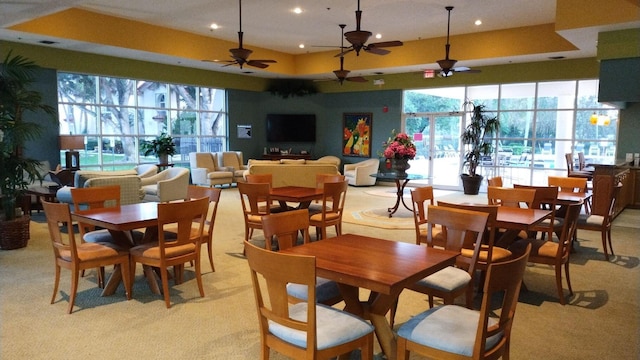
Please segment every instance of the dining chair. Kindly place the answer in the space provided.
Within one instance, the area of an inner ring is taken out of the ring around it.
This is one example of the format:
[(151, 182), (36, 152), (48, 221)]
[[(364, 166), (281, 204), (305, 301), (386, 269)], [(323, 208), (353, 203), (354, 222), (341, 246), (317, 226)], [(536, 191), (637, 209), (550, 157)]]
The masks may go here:
[[(201, 258), (200, 253), (205, 221), (209, 206), (209, 198), (205, 197), (199, 199), (177, 202), (157, 203), (158, 227), (158, 241), (135, 246), (129, 250), (131, 271), (131, 279), (133, 280), (137, 263), (157, 268), (160, 274), (165, 303), (167, 308), (171, 307), (168, 280), (168, 267), (174, 267), (174, 278), (177, 284), (181, 282), (183, 265), (188, 262), (193, 261), (195, 265), (195, 275), (201, 298), (204, 297), (204, 292), (201, 274)], [(177, 226), (177, 238), (165, 239), (167, 225)], [(192, 224), (194, 220), (198, 222), (196, 236), (192, 236)]]
[(539, 186), (514, 184), (514, 188), (531, 189), (535, 191), (535, 196), (532, 204), (532, 208), (537, 209), (551, 210), (551, 215), (538, 224), (530, 227), (529, 237), (536, 237), (537, 232), (541, 232), (542, 239), (544, 239), (546, 233), (552, 241), (554, 233), (559, 234), (563, 226), (563, 218), (556, 217), (557, 201), (559, 189), (554, 186)]
[[(606, 261), (609, 261), (609, 252), (614, 255), (612, 246), (611, 227), (615, 211), (615, 205), (622, 186), (621, 184), (613, 184), (613, 178), (607, 175), (596, 175), (594, 178), (594, 188), (598, 191), (594, 191), (591, 210), (590, 214), (580, 214), (577, 220), (577, 229), (582, 230), (597, 231), (601, 233), (602, 245)], [(573, 239), (577, 238), (577, 232)]]
[(522, 207), (523, 202), (527, 208), (531, 208), (535, 197), (535, 190), (518, 188), (509, 188), (505, 187), (489, 186), (487, 189), (488, 204), (515, 207)]
[(270, 192), (270, 183), (261, 183), (241, 182), (236, 184), (240, 195), (245, 227), (245, 241), (247, 242), (251, 239), (254, 229), (262, 229), (262, 216), (271, 214), (271, 206), (260, 206), (261, 203), (271, 203)]
[(480, 212), (430, 205), (428, 209), (427, 246), (433, 248), (433, 229), (430, 224), (440, 224), (444, 243), (444, 249), (461, 253), (463, 249), (473, 249), (473, 253), (469, 261), (465, 261), (464, 268), (456, 266), (449, 266), (408, 286), (409, 289), (428, 295), (429, 306), (433, 307), (433, 297), (442, 298), (445, 304), (453, 304), (454, 299), (459, 296), (465, 294), (467, 307), (472, 308), (473, 292), (473, 282), (482, 241), (487, 224), (488, 214)]
[[(548, 176), (548, 186), (554, 186), (558, 187), (560, 192), (564, 192), (587, 193), (588, 187), (587, 178), (581, 177), (566, 177)], [(590, 207), (591, 201), (590, 199), (584, 202), (584, 208), (586, 213), (590, 213)], [(564, 217), (564, 211), (560, 211), (556, 216)]]
[(563, 222), (563, 225), (558, 237), (558, 242), (554, 242), (550, 238), (546, 240), (533, 238), (521, 239), (513, 243), (509, 248), (513, 253), (521, 253), (525, 247), (531, 247), (531, 252), (528, 260), (530, 263), (543, 264), (553, 266), (555, 271), (555, 278), (560, 304), (565, 306), (566, 302), (564, 295), (562, 284), (562, 268), (564, 267), (567, 284), (570, 296), (573, 295), (570, 279), (569, 267), (573, 236), (575, 232), (577, 223), (577, 219), (580, 212), (581, 204), (577, 203), (568, 205), (566, 216)]
[[(96, 209), (108, 207), (116, 207), (120, 206), (121, 190), (119, 185), (114, 185), (110, 186), (90, 187), (81, 188), (77, 187), (70, 188), (74, 211), (79, 211), (89, 209)], [(98, 229), (93, 225), (79, 222), (78, 226), (80, 233), (81, 242), (88, 242), (92, 243), (103, 242), (117, 243), (120, 247), (124, 248), (131, 247), (134, 243), (138, 243), (143, 238), (144, 233), (137, 230), (122, 234), (127, 238), (115, 237), (108, 229)], [(104, 268), (97, 268), (98, 287), (104, 288)], [(84, 270), (81, 275), (84, 276)]]
[[(488, 269), (480, 310), (478, 311), (455, 305), (445, 305), (430, 309), (413, 317), (398, 329), (397, 360), (408, 360), (411, 351), (430, 358), (449, 359), (509, 359), (511, 331), (521, 285), (529, 253), (528, 248), (524, 254), (512, 260), (491, 264)], [(501, 301), (496, 302), (499, 296)]]
[(327, 182), (323, 184), (323, 191), (321, 212), (314, 214), (310, 214), (310, 226), (315, 227), (316, 229), (316, 240), (327, 238), (327, 227), (333, 226), (335, 229), (336, 235), (342, 235), (342, 219), (348, 184), (346, 180), (338, 182)]
[[(431, 186), (415, 187), (411, 192), (412, 203), (414, 223), (414, 228), (416, 235), (416, 244), (418, 245), (427, 243), (427, 225), (428, 221), (427, 216), (427, 209), (429, 205), (435, 205), (433, 187)], [(432, 231), (433, 231), (434, 244), (438, 246), (443, 246), (443, 240), (440, 227), (434, 224)]]
[[(215, 272), (215, 268), (213, 260), (213, 246), (212, 248), (213, 233), (221, 192), (221, 188), (203, 187), (204, 186), (189, 185), (187, 192), (187, 197), (190, 199), (197, 199), (205, 197), (209, 199), (209, 207), (206, 221), (205, 221), (201, 244), (203, 247), (206, 243), (207, 249), (208, 257), (212, 272)], [(165, 227), (165, 236), (175, 238), (177, 231), (177, 226), (174, 224)], [(191, 236), (198, 236), (198, 224), (194, 222), (191, 229)]]
[[(52, 305), (55, 300), (60, 278), (60, 269), (65, 268), (71, 270), (71, 290), (69, 296), (68, 314), (72, 313), (77, 291), (80, 273), (86, 269), (99, 268), (109, 265), (120, 266), (123, 278), (127, 300), (131, 299), (131, 286), (128, 248), (123, 248), (112, 242), (84, 242), (76, 243), (75, 234), (69, 206), (65, 203), (54, 203), (42, 201), (44, 211), (53, 248), (55, 260), (55, 277), (53, 293), (51, 300)], [(62, 232), (62, 227), (66, 228), (66, 234)]]
[(591, 180), (593, 176), (593, 172), (589, 171), (579, 170), (575, 168), (575, 164), (573, 156), (573, 153), (566, 153), (565, 158), (567, 169), (567, 177), (576, 178), (583, 178)]
[[(316, 188), (320, 189), (324, 189), (324, 183), (329, 182), (340, 182), (345, 180), (345, 176), (340, 174), (316, 174)], [(322, 208), (317, 204), (321, 201), (319, 199), (314, 201), (314, 204), (310, 204), (309, 209), (310, 214), (318, 213), (322, 211)]]
[(497, 176), (490, 178), (486, 181), (488, 181), (488, 186), (493, 186), (502, 187), (503, 185), (503, 180), (501, 176)]
[[(273, 175), (269, 173), (265, 173), (263, 174), (249, 174), (245, 175), (245, 182), (256, 184), (257, 183), (268, 183), (270, 190), (273, 182)], [(270, 201), (270, 212), (274, 212), (285, 211), (289, 209), (289, 208), (285, 203), (281, 204), (275, 201)], [(260, 200), (258, 205), (261, 212), (264, 212), (267, 206), (266, 199), (262, 199), (264, 200)]]
[(579, 162), (578, 170), (591, 173), (592, 176), (595, 169), (595, 168), (591, 166), (587, 166), (586, 161), (584, 154), (584, 152), (578, 152), (578, 156)]
[[(330, 359), (357, 349), (361, 350), (361, 359), (373, 360), (373, 326), (356, 316), (329, 306), (316, 303), (316, 259), (312, 256), (291, 255), (264, 250), (245, 241), (245, 253), (251, 273), (259, 325), (261, 346), (261, 359), (269, 359), (271, 349), (293, 359)], [(307, 285), (307, 300), (296, 304), (289, 304), (286, 286), (291, 283)]]
[[(280, 251), (291, 247), (297, 245), (300, 233), (302, 236), (302, 242), (306, 244), (310, 242), (309, 229), (309, 211), (306, 209), (301, 209), (263, 216), (262, 221), (266, 244), (266, 249), (272, 249), (271, 243), (276, 239)], [(343, 300), (338, 287), (335, 282), (325, 278), (316, 277), (316, 302), (331, 306)], [(307, 301), (307, 290), (306, 285), (296, 284), (287, 284), (287, 292), (293, 302)]]

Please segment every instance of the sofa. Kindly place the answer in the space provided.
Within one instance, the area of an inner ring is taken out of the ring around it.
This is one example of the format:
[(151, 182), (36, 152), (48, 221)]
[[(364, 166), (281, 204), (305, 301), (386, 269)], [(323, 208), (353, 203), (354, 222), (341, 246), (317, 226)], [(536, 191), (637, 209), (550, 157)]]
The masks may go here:
[[(129, 204), (141, 202), (144, 197), (141, 185), (141, 179), (136, 169), (131, 170), (109, 171), (91, 171), (81, 170), (76, 172), (74, 178), (74, 187), (93, 187), (115, 185), (120, 185), (121, 191), (121, 204)], [(71, 195), (71, 186), (64, 186), (57, 191), (56, 197), (59, 202), (72, 204), (73, 202)], [(148, 170), (145, 166), (143, 174)]]
[(223, 185), (227, 184), (231, 185), (234, 181), (234, 173), (221, 166), (218, 159), (218, 153), (204, 152), (191, 152), (189, 155), (191, 174), (192, 183), (195, 185), (208, 186)]
[(335, 163), (315, 160), (293, 159), (269, 160), (260, 160), (250, 159), (248, 163), (248, 168), (244, 174), (272, 174), (272, 187), (299, 186), (316, 188), (316, 174), (340, 174), (339, 170)]
[(142, 190), (144, 194), (143, 201), (148, 201), (165, 202), (179, 200), (183, 200), (188, 198), (187, 192), (189, 184), (190, 173), (188, 169), (180, 167), (171, 167), (160, 172), (155, 175), (141, 179)]
[(380, 163), (379, 159), (369, 159), (357, 163), (344, 165), (344, 174), (347, 181), (349, 185), (354, 186), (371, 186), (376, 184), (376, 178), (370, 175), (376, 174), (379, 170)]

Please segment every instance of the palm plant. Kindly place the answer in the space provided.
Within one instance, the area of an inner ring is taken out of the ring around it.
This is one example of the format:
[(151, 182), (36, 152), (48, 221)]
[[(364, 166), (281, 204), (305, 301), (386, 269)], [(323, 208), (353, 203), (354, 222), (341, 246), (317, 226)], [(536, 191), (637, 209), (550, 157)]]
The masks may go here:
[(0, 191), (2, 198), (1, 202), (5, 220), (11, 220), (15, 218), (15, 210), (17, 201), (31, 182), (40, 178), (37, 168), (39, 162), (34, 159), (24, 158), (23, 153), (23, 147), (27, 141), (36, 140), (41, 135), (41, 124), (34, 122), (24, 121), (23, 115), (28, 112), (38, 113), (43, 111), (52, 121), (56, 120), (56, 112), (54, 107), (44, 104), (40, 93), (28, 88), (35, 80), (35, 72), (39, 67), (32, 61), (19, 55), (12, 56), (10, 51), (0, 66)]
[[(464, 108), (472, 107), (470, 120), (461, 136), (462, 142), (465, 146), (464, 161), (463, 165), (467, 168), (467, 173), (461, 175), (465, 189), (465, 193), (469, 194), (473, 193), (477, 194), (479, 189), (479, 185), (482, 180), (482, 176), (477, 174), (477, 168), (483, 156), (488, 156), (492, 155), (493, 149), (493, 136), (499, 132), (500, 124), (497, 116), (487, 114), (486, 105), (477, 105), (468, 100), (463, 104)], [(478, 184), (477, 189), (472, 190), (468, 190), (466, 185), (468, 181), (474, 181)]]

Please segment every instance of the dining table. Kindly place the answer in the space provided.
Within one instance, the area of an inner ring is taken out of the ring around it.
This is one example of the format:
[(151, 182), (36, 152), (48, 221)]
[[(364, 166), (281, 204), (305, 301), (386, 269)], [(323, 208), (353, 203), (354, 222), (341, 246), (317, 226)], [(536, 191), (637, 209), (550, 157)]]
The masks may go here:
[(288, 209), (287, 202), (294, 202), (299, 204), (297, 209), (307, 209), (313, 200), (317, 200), (322, 199), (323, 193), (323, 188), (316, 188), (297, 186), (285, 186), (283, 187), (279, 187), (271, 188), (270, 193), (271, 199), (278, 201), (282, 209)]
[[(393, 331), (385, 315), (396, 301), (404, 288), (433, 273), (454, 264), (459, 253), (442, 249), (354, 234), (345, 234), (293, 247), (280, 252), (291, 254), (314, 256), (316, 260), (316, 274), (321, 277), (336, 281), (345, 302), (345, 310), (363, 318), (370, 320), (375, 330), (376, 337), (385, 356), (390, 359), (395, 357), (394, 347), (395, 339)], [(370, 290), (368, 300), (360, 301), (360, 289)]]
[[(158, 235), (157, 218), (157, 202), (143, 202), (141, 203), (128, 204), (115, 207), (110, 207), (82, 210), (72, 212), (72, 219), (76, 221), (97, 226), (108, 230), (116, 242), (126, 244), (133, 246), (156, 240)], [(121, 269), (116, 265), (112, 274), (103, 289), (102, 296), (107, 296), (114, 293), (122, 279)], [(152, 292), (156, 294), (160, 294), (160, 290), (157, 282), (155, 273), (151, 267), (144, 266), (145, 274)], [(145, 229), (144, 235), (142, 239), (137, 241), (133, 235), (132, 231), (138, 229)]]

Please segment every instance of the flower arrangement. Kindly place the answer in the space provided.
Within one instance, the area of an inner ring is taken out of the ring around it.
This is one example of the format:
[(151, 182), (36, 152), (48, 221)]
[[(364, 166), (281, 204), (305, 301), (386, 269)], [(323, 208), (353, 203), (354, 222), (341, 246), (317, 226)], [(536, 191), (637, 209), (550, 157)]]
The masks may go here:
[(383, 143), (384, 150), (383, 152), (383, 156), (388, 159), (406, 159), (408, 160), (413, 159), (416, 155), (416, 148), (410, 138), (407, 134), (402, 132), (396, 134), (394, 129), (387, 141)]

